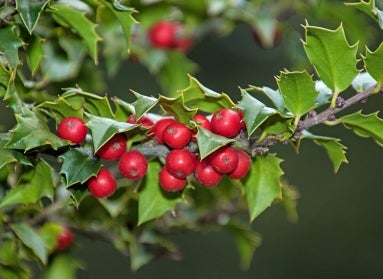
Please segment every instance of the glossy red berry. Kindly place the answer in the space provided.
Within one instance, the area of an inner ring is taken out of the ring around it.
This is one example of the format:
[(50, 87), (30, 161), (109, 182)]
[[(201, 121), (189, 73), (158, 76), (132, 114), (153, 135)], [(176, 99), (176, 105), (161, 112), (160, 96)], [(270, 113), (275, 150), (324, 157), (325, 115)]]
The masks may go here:
[(185, 188), (187, 182), (186, 178), (181, 178), (174, 176), (167, 171), (166, 167), (163, 167), (160, 172), (159, 175), (159, 181), (161, 188), (165, 191), (170, 192), (174, 192), (179, 191)]
[(154, 122), (148, 117), (144, 115), (138, 121), (135, 114), (131, 114), (128, 118), (126, 122), (132, 124), (139, 124), (144, 127), (152, 127), (154, 124)]
[(179, 122), (175, 122), (168, 125), (163, 132), (162, 137), (164, 143), (170, 147), (176, 149), (181, 149), (183, 148), (190, 142), (192, 134), (191, 130), (184, 124)]
[(87, 132), (87, 128), (84, 122), (81, 118), (71, 116), (69, 117), (63, 118), (59, 123), (57, 129), (58, 136), (61, 138), (77, 144), (81, 143), (85, 140)]
[(104, 168), (103, 169), (102, 167), (96, 176), (89, 179), (88, 184), (88, 188), (92, 196), (96, 197), (97, 198), (103, 198), (111, 196), (115, 191), (117, 187), (117, 184), (115, 179), (111, 172)]
[(100, 157), (101, 159), (110, 161), (115, 160), (116, 160), (121, 157), (121, 156), (126, 150), (126, 137), (122, 134), (116, 134), (99, 149), (96, 153), (96, 155)]
[(176, 121), (172, 118), (163, 118), (156, 122), (153, 128), (153, 132), (158, 142), (158, 143), (163, 144), (163, 132), (166, 128), (169, 125)]
[(151, 45), (157, 48), (170, 49), (178, 49), (184, 51), (190, 47), (191, 43), (191, 38), (187, 36), (184, 31), (184, 27), (181, 23), (177, 22), (169, 21), (159, 21), (150, 27), (148, 34), (148, 39)]
[(238, 155), (237, 150), (230, 146), (226, 145), (213, 152), (213, 153), (208, 156), (209, 163), (217, 172), (222, 173), (228, 173), (232, 171), (237, 167), (238, 163)]
[(233, 109), (224, 108), (217, 111), (212, 115), (211, 122), (211, 131), (219, 135), (221, 135), (230, 138), (235, 137), (240, 132), (241, 128), (241, 118), (237, 111), (231, 110)]
[(206, 116), (202, 114), (195, 114), (193, 118), (194, 121), (202, 127), (208, 130), (211, 130), (211, 126), (210, 122)]
[(194, 173), (195, 177), (200, 184), (206, 187), (211, 187), (215, 186), (220, 182), (222, 178), (222, 174), (218, 172), (211, 166), (207, 160), (202, 160), (197, 162), (196, 168)]
[(238, 163), (236, 168), (232, 171), (226, 174), (232, 179), (240, 179), (244, 177), (249, 171), (251, 166), (251, 159), (250, 157), (245, 151), (241, 150), (237, 150), (238, 158)]
[(57, 236), (56, 241), (56, 245), (54, 249), (56, 252), (60, 252), (68, 249), (73, 245), (74, 239), (74, 235), (72, 231), (69, 227), (63, 226), (61, 229), (60, 233)]
[(131, 150), (122, 154), (119, 161), (119, 170), (122, 175), (127, 178), (131, 180), (137, 180), (143, 177), (147, 173), (148, 165), (146, 157), (140, 152), (136, 150)]
[(165, 165), (168, 172), (174, 176), (181, 178), (184, 178), (193, 173), (195, 169), (197, 161), (195, 154), (190, 151), (186, 149), (172, 149), (174, 150), (170, 151), (166, 157), (166, 161)]

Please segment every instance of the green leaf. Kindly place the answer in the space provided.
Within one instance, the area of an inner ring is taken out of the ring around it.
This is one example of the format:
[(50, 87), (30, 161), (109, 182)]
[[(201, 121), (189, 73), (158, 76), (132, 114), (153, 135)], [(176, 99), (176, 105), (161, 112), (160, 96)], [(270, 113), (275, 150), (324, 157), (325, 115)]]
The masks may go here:
[(35, 167), (26, 172), (22, 174), (18, 182), (18, 185), (9, 191), (1, 202), (0, 207), (18, 204), (28, 204), (36, 202), (43, 197), (46, 197), (52, 200), (54, 192), (54, 182), (53, 171), (51, 167), (44, 160), (40, 160)]
[(306, 130), (303, 130), (301, 139), (305, 138), (313, 140), (316, 143), (324, 148), (325, 148), (330, 159), (333, 164), (335, 174), (339, 169), (342, 163), (348, 163), (348, 161), (345, 155), (346, 154), (346, 150), (347, 148), (343, 145), (341, 144), (339, 139), (330, 137), (319, 136), (312, 134)]
[(16, 235), (23, 243), (26, 246), (32, 250), (32, 251), (37, 257), (44, 265), (47, 263), (47, 255), (44, 242), (43, 241), (38, 234), (34, 231), (32, 227), (29, 226), (24, 223), (16, 223), (18, 224), (13, 224), (10, 226), (13, 231)]
[(251, 264), (252, 259), (255, 251), (257, 247), (259, 247), (261, 243), (261, 239), (260, 235), (252, 231), (251, 227), (247, 224), (243, 224), (242, 222), (234, 221), (230, 221), (224, 228), (231, 234), (235, 241), (239, 253), (240, 259), (240, 265), (243, 270), (248, 270)]
[(277, 112), (275, 109), (268, 107), (258, 100), (250, 95), (247, 91), (241, 89), (242, 98), (238, 104), (238, 107), (243, 111), (244, 117), (243, 116), (246, 126), (248, 135), (251, 136), (261, 124), (265, 122), (270, 116), (276, 114)]
[(299, 194), (298, 190), (294, 187), (288, 184), (286, 181), (282, 180), (282, 197), (281, 204), (285, 211), (287, 216), (288, 221), (295, 223), (298, 221), (297, 202), (298, 197), (299, 199)]
[(167, 114), (174, 116), (176, 120), (185, 124), (188, 125), (190, 124), (190, 121), (198, 110), (197, 108), (192, 108), (185, 106), (181, 95), (176, 98), (170, 98), (160, 95), (158, 101), (158, 103), (161, 107), (166, 113)]
[(77, 279), (76, 272), (78, 269), (82, 269), (83, 267), (82, 263), (77, 260), (77, 259), (72, 256), (74, 255), (64, 254), (57, 254), (53, 259), (53, 260), (46, 269), (45, 268), (41, 278), (44, 279)]
[(35, 75), (38, 70), (40, 66), (40, 64), (44, 57), (43, 40), (37, 37), (34, 37), (30, 44), (29, 51), (27, 51), (27, 61), (32, 73), (32, 75)]
[(32, 33), (39, 19), (41, 13), (49, 1), (41, 1), (33, 0), (35, 1), (27, 0), (16, 0), (16, 8), (19, 13), (22, 20), (22, 21), (30, 34)]
[(380, 28), (383, 29), (383, 12), (376, 7), (375, 0), (369, 0), (367, 1), (363, 0), (359, 2), (354, 2), (352, 3), (346, 2), (345, 5), (352, 6), (353, 6), (361, 11), (365, 13), (375, 20), (375, 21), (379, 23)]
[(9, 65), (12, 69), (15, 69), (18, 65), (20, 63), (18, 54), (18, 50), (22, 45), (23, 47), (23, 43), (20, 39), (16, 33), (16, 26), (12, 26), (14, 27), (4, 27), (0, 28), (0, 54), (5, 54), (5, 58)]
[(227, 94), (223, 93), (218, 93), (206, 87), (199, 82), (195, 77), (189, 76), (189, 86), (185, 89), (181, 91), (183, 99), (184, 104), (189, 107), (197, 108), (202, 111), (212, 113), (222, 108), (230, 108), (235, 107), (234, 103)]
[(56, 246), (57, 242), (57, 236), (62, 232), (63, 228), (60, 224), (52, 222), (45, 222), (43, 226), (39, 229), (39, 236), (41, 237), (44, 242), (48, 252), (49, 253), (53, 252)]
[(235, 141), (235, 139), (231, 139), (215, 134), (208, 130), (198, 126), (198, 128), (197, 126), (198, 132), (196, 137), (199, 151), (200, 158), (203, 159), (209, 155), (211, 153), (223, 146)]
[(140, 118), (156, 105), (158, 101), (158, 99), (153, 97), (146, 96), (138, 93), (134, 91), (131, 91), (135, 96), (137, 98), (135, 102), (131, 103), (134, 107), (136, 118), (138, 120)]
[(333, 95), (333, 94), (330, 88), (328, 88), (324, 82), (320, 80), (316, 81), (315, 82), (315, 89), (318, 93), (317, 99), (316, 99), (315, 103), (315, 107), (319, 107), (325, 104), (327, 104)]
[(280, 167), (281, 159), (272, 154), (268, 154), (264, 156), (258, 156), (251, 166), (250, 173), (246, 178), (244, 185), (248, 207), (250, 215), (250, 221), (252, 221), (263, 212), (266, 208), (270, 206), (275, 199), (279, 199), (282, 197), (281, 186), (281, 177), (284, 173)]
[(19, 163), (23, 165), (30, 166), (32, 166), (32, 164), (29, 159), (20, 152), (13, 150), (2, 148), (0, 148), (0, 170), (5, 166), (10, 163)]
[(318, 93), (315, 89), (315, 84), (310, 75), (305, 71), (301, 72), (282, 72), (277, 79), (278, 85), (284, 101), (286, 108), (296, 116), (296, 119), (298, 119), (303, 115), (309, 111), (314, 108)]
[(318, 75), (327, 86), (333, 90), (335, 94), (343, 91), (350, 85), (352, 81), (359, 72), (356, 67), (358, 61), (356, 57), (358, 46), (357, 44), (350, 46), (346, 39), (343, 27), (341, 25), (335, 30), (331, 30), (319, 27), (311, 26), (307, 25), (305, 26), (306, 34), (306, 39), (304, 46), (307, 55), (310, 61), (314, 65)]
[(64, 175), (66, 179), (66, 183), (67, 187), (71, 186), (78, 183), (84, 183), (91, 177), (97, 174), (101, 167), (100, 161), (97, 161), (88, 155), (89, 154), (84, 153), (77, 149), (70, 149), (70, 150), (61, 155), (60, 157), (63, 161), (61, 168), (60, 173)]
[[(128, 47), (129, 49), (132, 26), (134, 24), (138, 22), (133, 18), (132, 14), (137, 11), (132, 8), (122, 8), (123, 6), (118, 2), (120, 1), (112, 1), (114, 2), (112, 5), (111, 1), (101, 0), (101, 1), (113, 14), (116, 18), (117, 20), (120, 24), (123, 31), (127, 47)], [(115, 8), (116, 6), (117, 5), (118, 5), (119, 9)]]
[(97, 25), (86, 18), (85, 14), (72, 8), (69, 6), (55, 4), (50, 6), (50, 12), (62, 20), (77, 32), (79, 35), (85, 42), (89, 50), (90, 55), (97, 65), (98, 60), (97, 49), (97, 42), (102, 39), (98, 35), (95, 30)]
[(372, 113), (367, 115), (363, 115), (360, 111), (352, 114), (346, 115), (337, 120), (341, 123), (347, 128), (351, 129), (353, 132), (362, 137), (370, 137), (374, 139), (378, 144), (383, 146), (383, 119), (379, 118), (378, 112)]
[(10, 240), (6, 240), (2, 241), (0, 248), (0, 266), (8, 266), (20, 268), (20, 264), (18, 256), (15, 252), (17, 248), (16, 240), (12, 239)]
[[(76, 116), (80, 118), (84, 117), (83, 116), (84, 110), (83, 100), (80, 101), (80, 106), (77, 101), (76, 99), (76, 102), (70, 102), (74, 100), (68, 100), (68, 98), (64, 98), (60, 96), (56, 100), (52, 101), (46, 101), (42, 103), (37, 107), (40, 109), (49, 109), (52, 114), (56, 117), (57, 122), (66, 117), (72, 116)], [(79, 99), (80, 97), (76, 98)]]
[(135, 124), (131, 124), (124, 122), (120, 122), (109, 118), (96, 116), (90, 114), (86, 114), (89, 119), (86, 125), (91, 131), (93, 142), (95, 152), (104, 145), (107, 141), (111, 139), (115, 134), (124, 132), (129, 131), (139, 126)]
[(377, 88), (379, 89), (383, 83), (383, 72), (382, 68), (383, 54), (383, 43), (381, 43), (377, 49), (373, 52), (374, 51), (370, 51), (367, 47), (366, 54), (367, 55), (363, 58), (366, 70), (377, 82), (378, 84)]
[(250, 89), (256, 92), (256, 93), (260, 93), (263, 94), (271, 100), (274, 105), (281, 115), (288, 116), (292, 116), (291, 112), (289, 112), (285, 106), (283, 98), (279, 90), (275, 90), (268, 87), (262, 87), (250, 86)]
[(21, 269), (21, 268), (16, 270), (13, 268), (2, 267), (0, 270), (0, 278), (5, 279), (30, 279), (31, 277), (31, 276), (30, 272), (26, 271), (25, 269)]
[(148, 251), (147, 246), (148, 245), (144, 243), (140, 243), (137, 241), (133, 241), (129, 246), (130, 257), (131, 257), (130, 261), (131, 261), (130, 265), (132, 270), (136, 271), (140, 268), (146, 264), (148, 264), (155, 256), (153, 252), (152, 251)]
[(102, 116), (100, 117), (114, 118), (114, 115), (108, 99), (105, 95), (104, 97), (96, 98), (86, 98), (85, 103), (85, 107), (88, 112), (93, 115)]
[(7, 91), (8, 89), (9, 91), (9, 85), (11, 77), (11, 73), (5, 69), (3, 64), (0, 64), (0, 97), (4, 97)]
[(7, 148), (20, 149), (27, 151), (39, 147), (44, 147), (49, 146), (56, 150), (61, 147), (68, 145), (68, 143), (57, 136), (50, 131), (48, 126), (46, 122), (46, 118), (35, 108), (30, 109), (23, 107), (21, 113), (15, 115), (17, 123), (16, 127), (11, 131), (11, 137), (6, 146)]
[(138, 220), (138, 226), (146, 222), (160, 217), (167, 212), (175, 209), (175, 207), (178, 203), (182, 202), (181, 193), (169, 193), (162, 191), (159, 182), (158, 175), (160, 171), (161, 167), (160, 163), (156, 161), (149, 161), (148, 172), (143, 181), (142, 189), (139, 193)]

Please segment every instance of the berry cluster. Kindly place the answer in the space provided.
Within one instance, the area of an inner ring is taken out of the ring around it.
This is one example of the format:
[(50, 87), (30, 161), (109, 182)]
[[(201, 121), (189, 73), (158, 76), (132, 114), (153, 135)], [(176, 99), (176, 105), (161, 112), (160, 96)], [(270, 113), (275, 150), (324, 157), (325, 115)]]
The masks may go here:
[[(141, 117), (138, 121), (133, 113), (127, 120), (128, 123), (138, 124), (148, 129), (148, 138), (152, 138), (156, 143), (167, 147), (163, 166), (159, 173), (159, 185), (165, 191), (173, 192), (181, 190), (186, 186), (188, 177), (192, 177), (205, 187), (212, 187), (218, 184), (225, 174), (232, 179), (242, 179), (250, 169), (251, 159), (247, 153), (230, 145), (223, 146), (213, 152), (205, 158), (201, 159), (198, 153), (191, 148), (191, 142), (197, 142), (197, 129), (188, 126), (170, 117), (164, 117), (155, 123), (146, 116)], [(145, 176), (148, 170), (148, 162), (146, 156), (136, 149), (127, 150), (127, 139), (125, 134), (116, 134), (99, 149), (95, 154), (98, 158), (108, 161), (118, 160), (118, 167), (120, 174), (130, 180), (138, 180)], [(193, 120), (197, 125), (218, 135), (233, 138), (237, 136), (241, 130), (246, 128), (242, 118), (242, 112), (224, 108), (213, 113), (210, 119), (202, 114), (196, 114)], [(87, 133), (87, 127), (82, 119), (75, 117), (66, 117), (58, 124), (58, 136), (78, 145), (84, 141)], [(112, 173), (105, 168), (101, 168), (97, 175), (88, 180), (88, 189), (93, 196), (99, 198), (108, 197), (116, 191), (116, 180)]]

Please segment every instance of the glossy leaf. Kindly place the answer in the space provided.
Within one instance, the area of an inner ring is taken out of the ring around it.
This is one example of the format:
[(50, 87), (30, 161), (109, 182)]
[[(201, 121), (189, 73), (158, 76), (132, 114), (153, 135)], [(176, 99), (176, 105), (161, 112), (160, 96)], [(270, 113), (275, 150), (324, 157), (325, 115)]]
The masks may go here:
[(239, 103), (238, 102), (238, 106), (243, 112), (243, 118), (245, 122), (247, 130), (248, 135), (251, 136), (261, 124), (265, 122), (270, 116), (276, 114), (277, 112), (275, 109), (268, 107), (258, 100), (250, 95), (246, 90), (241, 89), (241, 93), (242, 97)]
[(38, 202), (42, 197), (53, 198), (55, 181), (54, 182), (53, 171), (50, 165), (45, 162), (40, 160), (35, 167), (30, 169), (21, 175), (17, 186), (13, 188), (9, 191), (1, 202), (0, 205), (1, 208), (12, 205), (19, 204), (29, 204)]
[(348, 161), (346, 157), (346, 152), (347, 148), (343, 145), (341, 144), (339, 139), (335, 138), (320, 136), (315, 135), (305, 130), (302, 133), (302, 139), (305, 138), (313, 140), (314, 142), (323, 147), (326, 151), (333, 165), (335, 174), (339, 170), (340, 166), (344, 163), (348, 163)]
[(98, 35), (96, 31), (96, 24), (87, 19), (84, 13), (78, 11), (68, 6), (60, 5), (56, 4), (50, 6), (50, 12), (54, 15), (58, 17), (76, 31), (86, 44), (90, 54), (96, 64), (98, 62), (97, 49), (97, 42), (101, 39)]
[(93, 146), (96, 153), (108, 140), (112, 138), (115, 134), (124, 132), (129, 131), (137, 127), (137, 124), (131, 124), (124, 122), (120, 122), (109, 118), (96, 116), (90, 114), (86, 114), (89, 119), (86, 124), (90, 130), (92, 135), (93, 142)]
[(255, 91), (255, 92), (263, 94), (269, 98), (272, 102), (280, 114), (287, 116), (292, 116), (291, 112), (289, 112), (285, 106), (283, 98), (279, 90), (275, 90), (268, 87), (263, 86), (263, 87), (250, 86), (250, 89)]
[(30, 46), (29, 50), (27, 54), (27, 61), (32, 73), (32, 76), (36, 74), (40, 66), (40, 64), (44, 57), (43, 41), (39, 38), (35, 37), (30, 44)]
[(379, 145), (383, 145), (383, 120), (378, 116), (378, 112), (373, 113), (365, 115), (360, 111), (355, 113), (343, 116), (338, 121), (358, 135), (362, 137), (370, 137), (374, 139)]
[(324, 83), (335, 92), (338, 93), (348, 88), (352, 81), (359, 72), (356, 67), (358, 62), (356, 57), (358, 46), (357, 44), (350, 46), (346, 39), (342, 25), (335, 30), (331, 30), (306, 24), (305, 28), (306, 32), (306, 40), (304, 44), (305, 50), (310, 61), (315, 67), (317, 74)]
[(134, 108), (136, 117), (136, 119), (139, 119), (140, 118), (156, 105), (158, 101), (158, 99), (153, 97), (143, 95), (134, 91), (131, 92), (135, 95), (136, 99), (132, 104)]
[(7, 148), (20, 149), (27, 151), (37, 147), (50, 146), (55, 150), (68, 144), (67, 142), (61, 139), (57, 136), (51, 132), (46, 122), (46, 118), (36, 109), (29, 109), (25, 107), (22, 109), (22, 113), (15, 115), (17, 123), (16, 127), (11, 131), (11, 137), (6, 146)]
[(160, 171), (161, 167), (160, 163), (156, 161), (149, 161), (148, 172), (142, 182), (142, 188), (139, 193), (138, 208), (138, 226), (146, 222), (160, 217), (167, 212), (174, 210), (176, 205), (181, 202), (182, 202), (182, 198), (180, 197), (180, 193), (167, 193), (161, 190), (159, 183), (158, 175)]
[(16, 0), (16, 8), (19, 13), (22, 20), (22, 21), (30, 34), (32, 33), (40, 17), (40, 15), (44, 8), (47, 4), (50, 1), (23, 0)]
[(236, 141), (233, 139), (231, 139), (215, 134), (208, 130), (197, 126), (198, 132), (196, 137), (199, 151), (199, 155), (201, 159), (203, 159), (208, 156), (208, 155), (221, 147)]
[(41, 262), (45, 265), (47, 262), (47, 255), (44, 243), (40, 236), (35, 232), (33, 228), (24, 223), (17, 223), (11, 225), (11, 228), (16, 235), (22, 242), (23, 244), (32, 250), (32, 251)]
[(71, 116), (74, 116), (82, 118), (83, 117), (84, 109), (83, 103), (82, 99), (79, 106), (77, 102), (74, 103), (76, 104), (71, 103), (70, 100), (61, 97), (61, 96), (59, 97), (53, 101), (46, 101), (39, 105), (38, 108), (41, 109), (48, 109), (56, 118), (57, 122), (61, 120), (63, 118)]
[(196, 78), (189, 76), (189, 86), (185, 89), (181, 91), (183, 98), (183, 102), (189, 107), (197, 107), (199, 110), (204, 111), (209, 113), (213, 113), (219, 109), (227, 107), (228, 108), (236, 107), (235, 105), (228, 95), (224, 93), (218, 93), (206, 87), (199, 82)]
[(315, 84), (310, 75), (305, 71), (301, 72), (282, 72), (278, 78), (277, 77), (278, 86), (285, 104), (286, 108), (295, 115), (297, 119), (309, 111), (314, 108), (318, 94), (318, 93), (315, 89)]
[(158, 104), (165, 112), (165, 114), (174, 116), (176, 120), (187, 125), (189, 125), (191, 120), (197, 111), (199, 109), (195, 108), (191, 108), (184, 105), (181, 95), (176, 98), (172, 98), (166, 97), (161, 95), (158, 100)]
[(367, 55), (363, 58), (366, 70), (378, 83), (378, 87), (380, 87), (383, 83), (383, 73), (382, 69), (383, 57), (383, 43), (381, 43), (378, 48), (374, 51), (369, 51), (371, 50), (367, 49), (366, 54)]
[(12, 26), (14, 27), (4, 27), (0, 28), (0, 53), (4, 53), (7, 61), (12, 69), (16, 68), (20, 62), (18, 53), (18, 49), (22, 46), (23, 46), (23, 42), (20, 39), (16, 34), (16, 26)]
[(32, 166), (32, 164), (29, 159), (20, 152), (18, 151), (4, 148), (0, 148), (0, 170), (5, 166), (10, 163), (19, 163), (23, 165), (30, 166)]
[(77, 260), (76, 258), (71, 255), (67, 254), (59, 254), (54, 257), (48, 268), (45, 269), (41, 278), (44, 279), (77, 279), (76, 272), (78, 269), (82, 269), (83, 267), (82, 263)]
[(103, 96), (105, 97), (93, 98), (86, 98), (85, 101), (85, 108), (90, 114), (98, 116), (110, 118), (114, 118), (114, 115), (107, 96)]
[(60, 156), (63, 161), (61, 168), (60, 173), (65, 176), (66, 184), (67, 187), (71, 186), (78, 183), (84, 183), (91, 177), (97, 174), (101, 167), (100, 162), (94, 159), (87, 154), (82, 152), (77, 149), (71, 149)]
[(258, 156), (251, 166), (250, 173), (246, 178), (244, 185), (250, 218), (250, 221), (252, 221), (271, 205), (275, 199), (279, 199), (282, 197), (281, 184), (281, 177), (284, 173), (280, 167), (281, 159), (272, 154), (268, 154), (264, 156)]

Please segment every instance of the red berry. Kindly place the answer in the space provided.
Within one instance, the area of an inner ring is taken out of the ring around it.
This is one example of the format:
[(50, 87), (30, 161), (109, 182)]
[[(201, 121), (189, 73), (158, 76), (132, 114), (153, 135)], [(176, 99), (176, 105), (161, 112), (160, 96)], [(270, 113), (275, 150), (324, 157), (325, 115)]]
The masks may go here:
[(172, 118), (164, 118), (156, 122), (153, 128), (153, 130), (154, 134), (157, 139), (158, 143), (163, 144), (163, 132), (166, 128), (169, 125), (176, 121)]
[(96, 153), (101, 159), (106, 160), (112, 161), (113, 160), (117, 160), (126, 150), (126, 139), (124, 135), (122, 134), (116, 134), (99, 149)]
[(150, 42), (152, 46), (159, 48), (172, 48), (174, 43), (174, 38), (177, 30), (177, 26), (174, 22), (168, 21), (160, 21), (156, 23), (149, 29), (148, 36), (149, 42)]
[(197, 160), (196, 161), (196, 156), (190, 151), (186, 149), (175, 149), (171, 151), (170, 151), (167, 156), (165, 165), (168, 172), (174, 176), (181, 178), (184, 178), (193, 173), (195, 169)]
[(237, 150), (230, 146), (227, 145), (220, 148), (212, 153), (208, 156), (209, 163), (217, 172), (222, 173), (228, 173), (232, 171), (237, 167), (238, 163), (238, 154)]
[(220, 182), (222, 178), (222, 174), (218, 172), (211, 166), (207, 160), (202, 160), (197, 162), (196, 168), (194, 173), (195, 177), (200, 184), (207, 187), (211, 187), (215, 186)]
[(191, 130), (184, 124), (179, 122), (175, 122), (168, 125), (163, 132), (162, 137), (164, 143), (170, 147), (176, 149), (181, 149), (183, 148), (190, 142), (192, 134)]
[(131, 114), (128, 118), (126, 122), (132, 124), (139, 124), (144, 127), (152, 127), (154, 124), (154, 122), (148, 117), (144, 115), (138, 121), (135, 114)]
[(230, 178), (235, 179), (240, 179), (244, 177), (248, 172), (250, 168), (251, 164), (251, 159), (250, 157), (245, 151), (241, 150), (237, 150), (238, 158), (238, 164), (236, 168), (232, 171), (227, 174)]
[(195, 114), (193, 118), (193, 120), (197, 123), (202, 127), (208, 130), (211, 130), (211, 126), (210, 122), (206, 116), (202, 114)]
[(63, 251), (68, 249), (72, 246), (74, 239), (74, 235), (72, 231), (69, 227), (63, 226), (61, 229), (60, 233), (57, 236), (56, 241), (56, 245), (54, 249), (57, 252)]
[(147, 173), (148, 165), (146, 157), (141, 153), (138, 151), (134, 150), (130, 150), (122, 154), (120, 158), (119, 165), (119, 170), (122, 175), (127, 178), (131, 180), (137, 180), (143, 177)]
[(240, 132), (241, 128), (241, 118), (239, 114), (235, 111), (230, 109), (224, 108), (217, 111), (212, 115), (211, 124), (211, 129), (214, 133), (230, 138), (234, 137)]
[(90, 178), (88, 182), (88, 188), (93, 197), (100, 198), (104, 198), (112, 195), (115, 191), (117, 187), (117, 185), (116, 181), (114, 177), (107, 169), (103, 168), (98, 172), (97, 176)]
[(160, 172), (159, 175), (159, 182), (162, 189), (168, 192), (173, 192), (181, 190), (186, 187), (186, 178), (179, 178), (175, 176), (174, 176), (167, 171), (166, 167), (163, 167)]
[(67, 117), (62, 119), (58, 125), (57, 130), (58, 136), (61, 138), (72, 142), (78, 144), (84, 141), (86, 137), (87, 132), (87, 128), (83, 120), (82, 119), (77, 117), (71, 116), (72, 117)]

